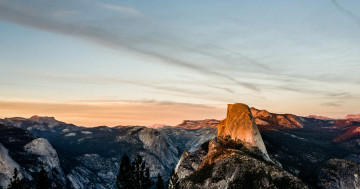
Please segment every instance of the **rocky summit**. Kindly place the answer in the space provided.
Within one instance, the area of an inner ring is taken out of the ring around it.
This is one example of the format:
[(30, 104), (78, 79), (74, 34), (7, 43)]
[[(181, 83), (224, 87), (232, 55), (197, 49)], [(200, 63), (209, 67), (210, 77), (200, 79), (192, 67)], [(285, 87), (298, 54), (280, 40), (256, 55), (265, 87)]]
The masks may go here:
[(234, 104), (229, 104), (228, 106), (226, 119), (220, 122), (218, 126), (218, 136), (217, 134), (218, 139), (229, 138), (235, 141), (239, 141), (243, 142), (246, 146), (258, 148), (260, 151), (268, 157), (268, 155), (266, 150), (265, 145), (262, 139), (259, 131), (256, 124), (249, 107), (247, 105), (239, 103)]
[(225, 120), (220, 122), (218, 128), (218, 133), (217, 138), (211, 140), (201, 145), (200, 149), (194, 153), (184, 152), (180, 159), (175, 171), (180, 179), (180, 184), (182, 188), (192, 189), (209, 188), (265, 188), (309, 188), (303, 182), (283, 169), (279, 163), (270, 160), (263, 141), (254, 119), (248, 106), (244, 104), (228, 104), (227, 116)]

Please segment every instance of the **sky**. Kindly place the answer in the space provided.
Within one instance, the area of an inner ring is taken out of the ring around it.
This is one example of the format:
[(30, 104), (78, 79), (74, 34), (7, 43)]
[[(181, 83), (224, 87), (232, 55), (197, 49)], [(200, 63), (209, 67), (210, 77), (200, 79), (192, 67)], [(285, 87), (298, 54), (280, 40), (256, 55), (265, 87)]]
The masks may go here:
[(10, 117), (51, 116), (63, 121), (83, 126), (148, 125), (157, 124), (176, 125), (186, 119), (225, 118), (227, 104), (240, 102), (256, 108), (278, 113), (290, 113), (305, 116), (311, 114), (340, 118), (348, 114), (360, 113), (360, 0), (308, 0), (270, 1), (250, 0), (235, 1), (201, 0), (194, 1), (186, 0), (118, 1), (72, 0), (53, 1), (43, 0), (0, 0), (0, 118)]

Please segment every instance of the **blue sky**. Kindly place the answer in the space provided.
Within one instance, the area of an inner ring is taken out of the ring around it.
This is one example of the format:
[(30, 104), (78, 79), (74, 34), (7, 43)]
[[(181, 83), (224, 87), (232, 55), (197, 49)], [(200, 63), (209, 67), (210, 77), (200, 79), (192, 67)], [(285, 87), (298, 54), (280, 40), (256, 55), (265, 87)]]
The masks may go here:
[(334, 117), (342, 117), (349, 113), (359, 113), (360, 79), (360, 2), (355, 0), (283, 1), (137, 1), (10, 1), (2, 0), (0, 4), (0, 117), (27, 116), (35, 114), (53, 116), (66, 121), (90, 126), (102, 124), (112, 125), (121, 124), (152, 124), (156, 123), (175, 124), (184, 119), (224, 118), (227, 103), (243, 102), (255, 107), (281, 113), (292, 113), (301, 115), (316, 114)]

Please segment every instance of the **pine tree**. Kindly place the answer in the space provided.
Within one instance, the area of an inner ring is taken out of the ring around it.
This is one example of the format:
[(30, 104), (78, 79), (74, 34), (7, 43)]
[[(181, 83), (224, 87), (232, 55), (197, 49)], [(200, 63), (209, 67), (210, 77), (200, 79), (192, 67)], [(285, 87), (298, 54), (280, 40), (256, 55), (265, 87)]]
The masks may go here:
[(48, 177), (48, 175), (45, 169), (42, 167), (40, 171), (38, 176), (38, 180), (36, 185), (36, 189), (46, 189), (50, 188), (50, 181)]
[(15, 168), (14, 171), (13, 176), (10, 180), (10, 184), (8, 185), (8, 189), (23, 189), (24, 187), (24, 179), (20, 179), (18, 173), (19, 175), (17, 168)]
[(164, 182), (160, 174), (158, 173), (156, 185), (156, 189), (165, 189), (164, 184)]
[(174, 170), (174, 168), (171, 174), (170, 179), (168, 183), (168, 189), (180, 189), (180, 185), (179, 178), (177, 174)]
[(151, 187), (154, 183), (151, 181), (150, 177), (149, 168), (146, 167), (146, 162), (141, 159), (143, 158), (139, 155), (137, 155), (137, 156), (133, 162), (132, 161), (132, 166), (134, 173), (135, 185), (134, 186), (135, 189), (147, 189)]
[(132, 163), (129, 158), (126, 154), (124, 154), (121, 161), (120, 166), (119, 174), (117, 175), (116, 182), (116, 187), (119, 189), (149, 189), (154, 183), (151, 181), (149, 168), (146, 167), (146, 163), (139, 154)]
[(119, 174), (117, 175), (116, 184), (117, 188), (120, 189), (133, 189), (134, 187), (134, 174), (129, 157), (128, 158), (127, 154), (124, 154), (121, 161), (120, 166)]

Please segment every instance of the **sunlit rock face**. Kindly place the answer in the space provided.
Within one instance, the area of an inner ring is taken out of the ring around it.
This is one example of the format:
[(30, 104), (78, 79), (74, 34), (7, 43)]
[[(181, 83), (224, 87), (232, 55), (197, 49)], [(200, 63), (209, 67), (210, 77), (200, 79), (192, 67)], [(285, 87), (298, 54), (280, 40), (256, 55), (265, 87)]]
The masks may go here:
[(357, 115), (348, 115), (344, 118), (347, 119), (353, 119), (359, 121), (360, 121), (360, 114), (355, 114)]
[(265, 110), (259, 110), (255, 108), (250, 108), (251, 112), (255, 120), (256, 125), (258, 126), (259, 130), (283, 129), (291, 129), (304, 128), (304, 122), (307, 121), (303, 118), (290, 114), (277, 114), (271, 113)]
[(360, 136), (360, 126), (353, 126), (349, 127), (346, 131), (346, 132), (343, 133), (336, 137), (333, 141), (336, 143), (342, 142), (353, 138), (354, 139)]
[(180, 124), (175, 127), (180, 127), (186, 129), (195, 129), (210, 128), (214, 128), (216, 129), (218, 125), (219, 121), (220, 120), (210, 119), (207, 119), (203, 120), (185, 120)]
[(239, 103), (234, 104), (229, 104), (227, 111), (227, 116), (225, 120), (220, 122), (218, 126), (218, 139), (229, 137), (233, 140), (242, 142), (249, 147), (256, 147), (267, 156), (268, 156), (265, 146), (260, 133), (258, 129), (249, 107), (247, 105)]

